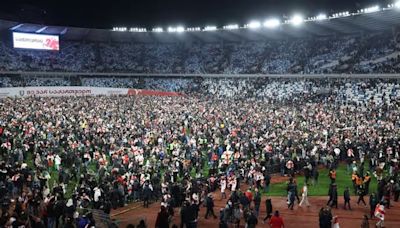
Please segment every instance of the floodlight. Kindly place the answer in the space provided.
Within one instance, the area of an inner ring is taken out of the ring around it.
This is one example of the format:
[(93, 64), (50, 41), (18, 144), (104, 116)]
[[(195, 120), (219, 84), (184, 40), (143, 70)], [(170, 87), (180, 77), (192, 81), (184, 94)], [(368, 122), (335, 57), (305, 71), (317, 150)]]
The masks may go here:
[(319, 14), (316, 18), (316, 20), (323, 20), (327, 19), (327, 15), (325, 14)]
[(176, 28), (176, 32), (181, 33), (185, 31), (185, 28), (183, 26), (179, 26)]
[(251, 21), (246, 27), (250, 28), (251, 29), (256, 29), (261, 27), (261, 23), (258, 21)]
[(239, 29), (239, 25), (235, 24), (231, 24), (229, 25), (223, 26), (223, 29), (230, 30)]
[(127, 31), (127, 28), (125, 27), (115, 27), (114, 26), (113, 31), (123, 32)]
[(155, 27), (157, 28), (153, 28), (152, 31), (155, 32), (159, 32), (157, 33), (162, 32), (163, 32), (163, 28), (159, 27)]
[(394, 7), (399, 8), (400, 8), (400, 1), (396, 1), (398, 2), (394, 3)]
[(263, 25), (265, 26), (263, 27), (270, 28), (275, 28), (279, 26), (280, 25), (280, 21), (277, 19), (268, 19), (270, 20), (266, 20)]
[(363, 10), (365, 14), (366, 13), (370, 13), (379, 11), (379, 6), (377, 5), (372, 7), (366, 8)]
[(296, 26), (302, 24), (304, 21), (303, 17), (299, 15), (294, 15), (291, 20), (290, 20), (292, 24)]
[(201, 31), (201, 28), (199, 27), (189, 27), (191, 28), (187, 28), (186, 31), (193, 32), (197, 31)]
[(202, 30), (207, 31), (213, 31), (217, 30), (217, 27), (215, 26), (207, 26)]

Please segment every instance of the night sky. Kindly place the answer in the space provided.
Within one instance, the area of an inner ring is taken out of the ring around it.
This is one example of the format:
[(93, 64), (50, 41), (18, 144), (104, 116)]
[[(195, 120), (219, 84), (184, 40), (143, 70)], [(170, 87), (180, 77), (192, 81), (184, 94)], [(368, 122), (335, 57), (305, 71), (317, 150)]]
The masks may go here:
[(181, 25), (188, 27), (211, 25), (221, 26), (232, 23), (244, 24), (252, 20), (261, 20), (274, 16), (289, 16), (295, 13), (300, 13), (306, 16), (315, 16), (320, 13), (330, 14), (336, 12), (363, 8), (377, 4), (384, 7), (395, 0), (141, 0), (115, 0), (101, 1), (83, 0), (77, 1), (53, 0), (49, 1), (33, 0), (29, 1), (23, 0), (0, 0), (0, 18), (22, 22), (30, 22), (44, 24), (99, 28), (110, 28), (115, 26), (138, 27), (145, 27), (150, 28), (159, 26), (163, 27)]

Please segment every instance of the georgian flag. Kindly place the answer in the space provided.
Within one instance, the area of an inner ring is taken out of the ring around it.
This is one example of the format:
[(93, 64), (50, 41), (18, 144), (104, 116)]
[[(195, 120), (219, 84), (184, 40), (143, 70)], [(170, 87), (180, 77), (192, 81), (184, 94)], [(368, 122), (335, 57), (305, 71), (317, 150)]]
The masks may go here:
[(374, 215), (381, 220), (384, 220), (385, 212), (384, 205), (378, 204), (375, 209)]

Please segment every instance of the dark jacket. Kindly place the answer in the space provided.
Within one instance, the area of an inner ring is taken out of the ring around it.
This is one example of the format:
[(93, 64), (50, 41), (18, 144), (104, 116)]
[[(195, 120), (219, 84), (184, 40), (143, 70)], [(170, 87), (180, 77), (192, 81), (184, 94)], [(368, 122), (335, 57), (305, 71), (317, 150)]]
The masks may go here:
[(346, 189), (344, 192), (344, 200), (346, 201), (350, 201), (350, 194), (349, 190)]
[(247, 227), (250, 228), (255, 228), (258, 222), (257, 217), (252, 213), (251, 213), (247, 220)]
[(369, 203), (372, 208), (375, 208), (378, 203), (377, 198), (375, 195), (371, 195), (369, 199)]
[(261, 194), (258, 192), (257, 192), (254, 197), (254, 204), (259, 206), (261, 203)]
[(267, 214), (269, 214), (273, 212), (272, 202), (271, 199), (266, 199), (265, 203), (266, 205), (266, 210)]
[(158, 228), (169, 228), (169, 220), (168, 222), (169, 215), (165, 209), (164, 209), (160, 212), (159, 212), (156, 220), (156, 224), (155, 227)]
[(207, 208), (211, 209), (212, 208), (214, 207), (214, 202), (212, 198), (211, 197), (207, 197), (206, 200), (206, 204)]

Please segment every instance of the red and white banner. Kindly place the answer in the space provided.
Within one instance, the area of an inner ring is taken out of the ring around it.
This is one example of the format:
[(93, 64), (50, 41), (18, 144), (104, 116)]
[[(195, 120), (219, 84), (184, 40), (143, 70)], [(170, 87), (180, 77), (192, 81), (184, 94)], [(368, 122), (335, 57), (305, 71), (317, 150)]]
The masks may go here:
[(94, 87), (93, 87), (65, 86), (67, 87), (18, 87), (0, 88), (0, 98), (5, 97), (26, 97), (30, 96), (49, 97), (74, 96), (88, 96), (107, 95), (105, 96), (114, 95), (127, 95), (150, 96), (181, 96), (182, 94), (174, 92), (168, 92), (148, 90), (121, 88)]
[(58, 51), (59, 49), (59, 36), (55, 35), (34, 34), (26, 33), (21, 33), (13, 32), (13, 40), (14, 48), (36, 49), (41, 50), (53, 50)]

